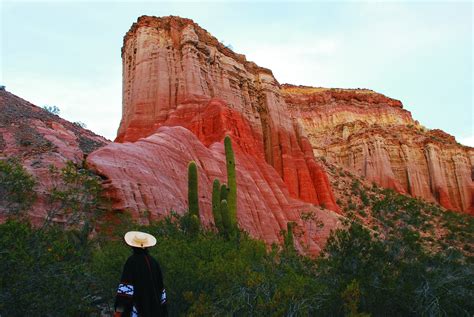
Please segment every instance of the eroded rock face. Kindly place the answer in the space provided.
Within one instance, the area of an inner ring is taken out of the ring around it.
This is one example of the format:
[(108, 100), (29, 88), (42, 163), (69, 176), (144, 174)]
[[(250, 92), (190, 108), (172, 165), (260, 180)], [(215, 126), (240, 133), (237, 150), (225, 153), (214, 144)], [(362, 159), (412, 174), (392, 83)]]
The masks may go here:
[[(95, 134), (90, 131), (50, 113), (4, 90), (0, 90), (0, 160), (15, 156), (38, 181), (36, 190), (39, 194), (37, 202), (31, 209), (29, 215), (35, 224), (42, 221), (46, 214), (46, 210), (44, 193), (53, 185), (49, 170), (50, 164), (59, 168), (63, 168), (67, 160), (78, 164), (91, 152), (108, 143), (106, 139)], [(0, 220), (5, 216), (0, 207)]]
[(138, 19), (124, 38), (124, 45), (122, 49), (123, 69), (123, 114), (116, 142), (136, 141), (155, 132), (158, 127), (179, 125), (190, 129), (206, 145), (222, 141), (225, 134), (229, 134), (245, 153), (272, 166), (284, 181), (290, 196), (337, 211), (337, 206), (326, 175), (314, 159), (311, 147), (299, 125), (287, 114), (285, 102), (281, 95), (279, 85), (270, 71), (247, 61), (243, 55), (236, 54), (221, 44), (206, 31), (190, 20), (174, 17), (158, 18), (145, 16)]
[(474, 169), (474, 149), (457, 144), (453, 137), (439, 130), (428, 131), (412, 118), (409, 111), (404, 110), (400, 102), (369, 90), (351, 90), (318, 88), (284, 85), (283, 94), (291, 114), (303, 127), (309, 138), (316, 156), (323, 156), (331, 162), (338, 164), (384, 187), (437, 203), (446, 208), (474, 214), (474, 187), (472, 177)]
[[(236, 54), (221, 44), (206, 31), (190, 20), (176, 17), (157, 18), (144, 16), (139, 19), (125, 36), (122, 50), (123, 68), (123, 102), (122, 117), (116, 141), (88, 156), (88, 166), (107, 179), (106, 190), (116, 210), (130, 212), (135, 218), (148, 221), (141, 216), (143, 211), (148, 211), (151, 218), (161, 217), (173, 210), (183, 214), (187, 209), (187, 164), (192, 160), (196, 161), (199, 171), (199, 185), (201, 213), (204, 223), (211, 224), (211, 188), (214, 177), (226, 182), (225, 161), (223, 143), (225, 135), (231, 135), (236, 157), (238, 192), (238, 221), (241, 228), (270, 244), (280, 240), (280, 231), (286, 228), (289, 221), (295, 221), (302, 233), (297, 243), (297, 249), (313, 254), (318, 253), (330, 231), (338, 226), (337, 206), (326, 173), (315, 161), (311, 146), (299, 125), (286, 113), (286, 105), (280, 93), (280, 87), (270, 71), (247, 61), (243, 55)], [(314, 213), (317, 219), (306, 223), (301, 220), (305, 213)], [(322, 230), (316, 223), (319, 219), (325, 224)]]
[[(217, 178), (226, 183), (226, 172), (224, 147), (222, 142), (215, 142), (206, 147), (191, 131), (180, 126), (171, 127), (163, 126), (150, 136), (131, 143), (112, 143), (92, 153), (88, 158), (88, 163), (91, 168), (108, 179), (105, 185), (105, 189), (112, 201), (114, 209), (130, 211), (133, 217), (145, 223), (152, 219), (161, 218), (173, 210), (181, 214), (187, 211), (187, 164), (194, 159), (198, 168), (200, 216), (205, 226), (211, 225), (213, 221), (211, 208), (212, 181)], [(325, 242), (331, 229), (339, 226), (339, 217), (336, 213), (318, 208), (313, 205), (290, 197), (287, 187), (277, 172), (263, 160), (257, 159), (238, 144), (234, 143), (238, 192), (238, 219), (239, 227), (247, 231), (252, 236), (263, 240), (269, 244), (280, 241), (280, 231), (286, 228), (287, 222), (294, 221), (303, 235), (297, 239), (296, 246), (300, 251), (317, 254)], [(313, 215), (325, 225), (321, 229), (315, 221), (301, 221), (304, 213)], [(142, 211), (150, 211), (145, 216)]]

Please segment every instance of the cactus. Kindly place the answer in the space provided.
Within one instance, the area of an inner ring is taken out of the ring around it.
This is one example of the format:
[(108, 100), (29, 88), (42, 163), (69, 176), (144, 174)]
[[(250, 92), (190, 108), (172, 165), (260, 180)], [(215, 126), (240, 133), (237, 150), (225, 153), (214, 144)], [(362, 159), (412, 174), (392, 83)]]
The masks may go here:
[(198, 218), (198, 223), (200, 223), (199, 210), (198, 186), (197, 166), (195, 162), (191, 161), (188, 166), (188, 196), (189, 212), (191, 216), (194, 215)]
[(220, 190), (220, 200), (227, 200), (228, 192), (229, 191), (226, 185), (227, 184), (222, 184)]
[(232, 144), (230, 136), (226, 136), (224, 140), (226, 160), (227, 174), (227, 180), (229, 191), (228, 190), (227, 200), (231, 221), (232, 225), (235, 226), (237, 225), (237, 193), (236, 174), (234, 153), (232, 148)]
[(233, 226), (231, 221), (230, 212), (228, 206), (228, 204), (226, 200), (222, 200), (220, 204), (220, 209), (222, 218), (222, 222), (224, 231), (225, 234), (229, 237), (233, 231)]
[(223, 232), (223, 228), (221, 210), (220, 211), (221, 196), (221, 192), (220, 194), (221, 188), (220, 183), (218, 179), (215, 179), (213, 183), (212, 200), (212, 211), (215, 225), (219, 232)]
[(199, 231), (200, 227), (200, 220), (198, 216), (194, 214), (193, 213), (189, 219), (190, 223), (189, 224), (189, 232), (194, 235), (197, 235)]

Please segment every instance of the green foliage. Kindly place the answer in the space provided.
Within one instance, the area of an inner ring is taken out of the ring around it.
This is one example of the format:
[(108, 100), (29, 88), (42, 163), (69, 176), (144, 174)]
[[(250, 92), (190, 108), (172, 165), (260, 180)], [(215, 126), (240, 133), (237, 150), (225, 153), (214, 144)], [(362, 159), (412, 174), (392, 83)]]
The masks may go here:
[(103, 208), (106, 204), (105, 200), (101, 196), (102, 190), (100, 178), (85, 167), (86, 166), (76, 165), (69, 160), (64, 167), (60, 169), (53, 166), (50, 167), (50, 172), (53, 180), (53, 184), (48, 195), (48, 214), (44, 224), (46, 226), (54, 223), (62, 223), (65, 228), (75, 227), (84, 229), (86, 235), (92, 228), (92, 224), (102, 212)]
[(197, 167), (195, 162), (191, 161), (188, 166), (188, 198), (189, 210), (190, 214), (195, 215), (198, 217), (198, 221), (199, 219), (199, 208), (198, 185), (198, 180)]
[[(218, 181), (213, 183), (213, 199), (219, 195), (218, 204), (224, 230), (218, 232), (200, 230), (198, 216), (190, 212), (182, 216), (174, 214), (145, 228), (123, 218), (121, 223), (106, 223), (102, 226), (112, 230), (98, 233), (93, 239), (89, 234), (96, 214), (101, 212), (99, 179), (83, 167), (68, 163), (62, 170), (52, 169), (55, 181), (50, 194), (51, 218), (64, 220), (66, 231), (59, 226), (45, 226), (36, 230), (28, 224), (10, 220), (0, 226), (0, 316), (86, 316), (110, 313), (123, 264), (131, 252), (123, 242), (123, 234), (129, 230), (147, 231), (157, 237), (157, 246), (150, 251), (161, 263), (169, 298), (170, 315), (215, 316), (227, 315), (244, 316), (370, 316), (470, 316), (474, 314), (473, 292), (474, 261), (470, 253), (474, 228), (473, 217), (441, 210), (437, 207), (385, 190), (373, 199), (372, 213), (381, 236), (356, 222), (347, 222), (347, 228), (333, 231), (320, 257), (314, 260), (294, 253), (293, 225), (289, 222), (282, 252), (275, 248), (269, 251), (262, 242), (251, 239), (232, 224), (229, 208), (225, 198), (229, 191), (224, 184), (220, 187)], [(28, 181), (28, 174), (17, 165), (14, 174), (1, 165), (2, 176), (15, 174)], [(300, 216), (306, 225), (319, 224), (313, 212), (303, 212)], [(435, 237), (432, 233), (434, 220), (441, 229)], [(361, 195), (363, 188), (354, 184), (354, 189)]]
[(363, 311), (376, 316), (449, 315), (458, 316), (469, 315), (474, 309), (468, 295), (474, 290), (470, 278), (474, 272), (474, 267), (458, 252), (451, 250), (447, 252), (432, 254), (422, 248), (412, 231), (405, 229), (400, 236), (392, 236), (385, 240), (372, 237), (369, 231), (357, 223), (352, 223), (347, 231), (338, 230), (330, 237), (324, 251), (324, 255), (319, 261), (319, 276), (330, 289), (330, 298), (322, 311), (342, 316), (344, 307), (348, 307), (348, 292), (355, 293), (354, 279), (358, 284), (358, 296), (361, 302), (357, 306)]
[(54, 105), (52, 106), (46, 105), (42, 107), (44, 108), (43, 109), (47, 111), (52, 114), (57, 115), (59, 116), (60, 112), (60, 111), (59, 107), (58, 107)]
[(227, 186), (225, 185), (227, 184), (222, 184), (221, 186), (220, 195), (220, 199), (223, 200), (227, 200), (227, 198), (229, 190)]
[(73, 122), (73, 124), (79, 127), (84, 129), (87, 128), (87, 125), (84, 123), (80, 121), (75, 121), (77, 122)]
[(353, 181), (351, 186), (352, 192), (353, 194), (357, 194), (360, 190), (360, 186), (361, 186), (360, 182), (356, 179), (354, 180)]
[(196, 236), (199, 232), (201, 228), (200, 229), (200, 224), (198, 218), (197, 220), (197, 216), (188, 212), (189, 213), (187, 213), (181, 217), (179, 217), (179, 223), (181, 230), (192, 236)]
[[(416, 199), (395, 193), (394, 191), (386, 189), (382, 191), (383, 197), (374, 199), (372, 210), (373, 215), (380, 223), (382, 232), (387, 235), (403, 238), (403, 234), (408, 239), (415, 240), (424, 247), (428, 247), (432, 250), (442, 250), (449, 246), (461, 249), (466, 242), (474, 241), (474, 217), (450, 211), (442, 210), (438, 206), (429, 204)], [(438, 228), (436, 233), (434, 227)], [(407, 233), (412, 231), (415, 233)]]
[(36, 198), (34, 188), (36, 184), (36, 180), (30, 175), (16, 159), (9, 159), (5, 160), (0, 160), (0, 210), (11, 215), (17, 215), (22, 212), (27, 210), (32, 205)]
[(225, 236), (230, 237), (232, 234), (234, 227), (232, 223), (231, 217), (227, 201), (226, 200), (222, 200), (220, 206), (220, 210), (222, 221), (224, 231), (223, 232)]
[(232, 226), (237, 226), (237, 192), (236, 173), (234, 152), (232, 146), (232, 142), (230, 137), (226, 136), (224, 140), (226, 159), (227, 175), (227, 179), (229, 191), (227, 196), (227, 200), (231, 219)]
[(101, 233), (91, 241), (75, 239), (76, 231), (63, 231), (54, 226), (37, 231), (27, 224), (10, 221), (0, 226), (0, 315), (23, 315), (80, 316), (110, 312), (123, 264), (131, 252), (123, 242), (123, 234), (129, 230), (142, 230), (157, 236), (157, 246), (150, 250), (161, 264), (169, 297), (169, 308), (171, 315), (304, 316), (368, 316), (418, 316), (429, 315), (470, 316), (474, 311), (474, 306), (471, 300), (473, 265), (457, 251), (449, 250), (433, 255), (416, 246), (416, 242), (395, 238), (380, 240), (359, 224), (351, 223), (347, 230), (337, 230), (332, 233), (321, 257), (315, 260), (300, 256), (295, 252), (268, 251), (262, 242), (251, 239), (242, 232), (231, 240), (212, 231), (193, 233), (188, 230), (189, 215), (179, 216), (173, 213), (160, 222), (143, 228), (124, 219), (124, 224), (115, 224), (112, 236)]
[(63, 231), (57, 228), (49, 228), (45, 230), (35, 230), (29, 224), (13, 221), (9, 221), (0, 226), (0, 315), (5, 316), (67, 316), (88, 315), (93, 309), (93, 296), (96, 288), (88, 271), (88, 262), (90, 247), (88, 243), (83, 243), (75, 238), (75, 231)]
[(346, 288), (341, 295), (344, 302), (344, 307), (346, 312), (346, 316), (353, 317), (367, 317), (371, 314), (359, 313), (358, 310), (360, 299), (360, 295), (359, 282), (354, 279)]
[(222, 217), (220, 207), (221, 198), (220, 195), (220, 183), (218, 179), (213, 180), (212, 201), (212, 211), (215, 225), (219, 232), (223, 232), (223, 228)]
[(369, 206), (370, 204), (370, 200), (365, 190), (360, 190), (360, 192), (359, 192), (361, 200), (364, 206)]
[(284, 248), (288, 251), (295, 251), (294, 243), (294, 239), (293, 228), (295, 224), (294, 222), (288, 222), (287, 225), (287, 230), (285, 234), (284, 235)]

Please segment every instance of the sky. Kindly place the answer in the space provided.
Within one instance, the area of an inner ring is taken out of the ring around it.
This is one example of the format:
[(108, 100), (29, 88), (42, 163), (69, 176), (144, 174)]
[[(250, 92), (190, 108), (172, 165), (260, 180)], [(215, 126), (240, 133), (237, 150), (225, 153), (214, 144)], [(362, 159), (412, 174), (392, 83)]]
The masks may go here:
[(174, 2), (156, 1), (16, 1), (0, 0), (0, 85), (5, 85), (7, 90), (39, 106), (54, 105), (60, 108), (62, 117), (71, 121), (85, 123), (88, 129), (111, 140), (115, 138), (121, 116), (121, 60), (120, 51), (124, 35), (140, 15), (166, 16), (176, 15), (192, 19), (222, 42), (261, 66), (271, 69), (279, 82), (320, 87), (355, 88), (368, 88), (401, 101), (414, 118), (429, 129), (439, 128), (455, 136), (460, 143), (474, 146), (473, 81), (473, 5), (470, 1), (450, 2), (370, 2), (346, 1), (336, 2), (254, 1)]

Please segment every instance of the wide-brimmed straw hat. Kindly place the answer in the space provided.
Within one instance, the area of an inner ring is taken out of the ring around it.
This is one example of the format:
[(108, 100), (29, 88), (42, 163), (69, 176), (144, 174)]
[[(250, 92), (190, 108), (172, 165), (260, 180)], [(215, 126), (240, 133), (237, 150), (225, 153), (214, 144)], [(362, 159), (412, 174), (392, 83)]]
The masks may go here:
[(132, 247), (145, 248), (154, 246), (156, 243), (156, 238), (152, 235), (147, 233), (136, 231), (130, 231), (126, 233), (124, 237), (125, 241), (128, 245)]

